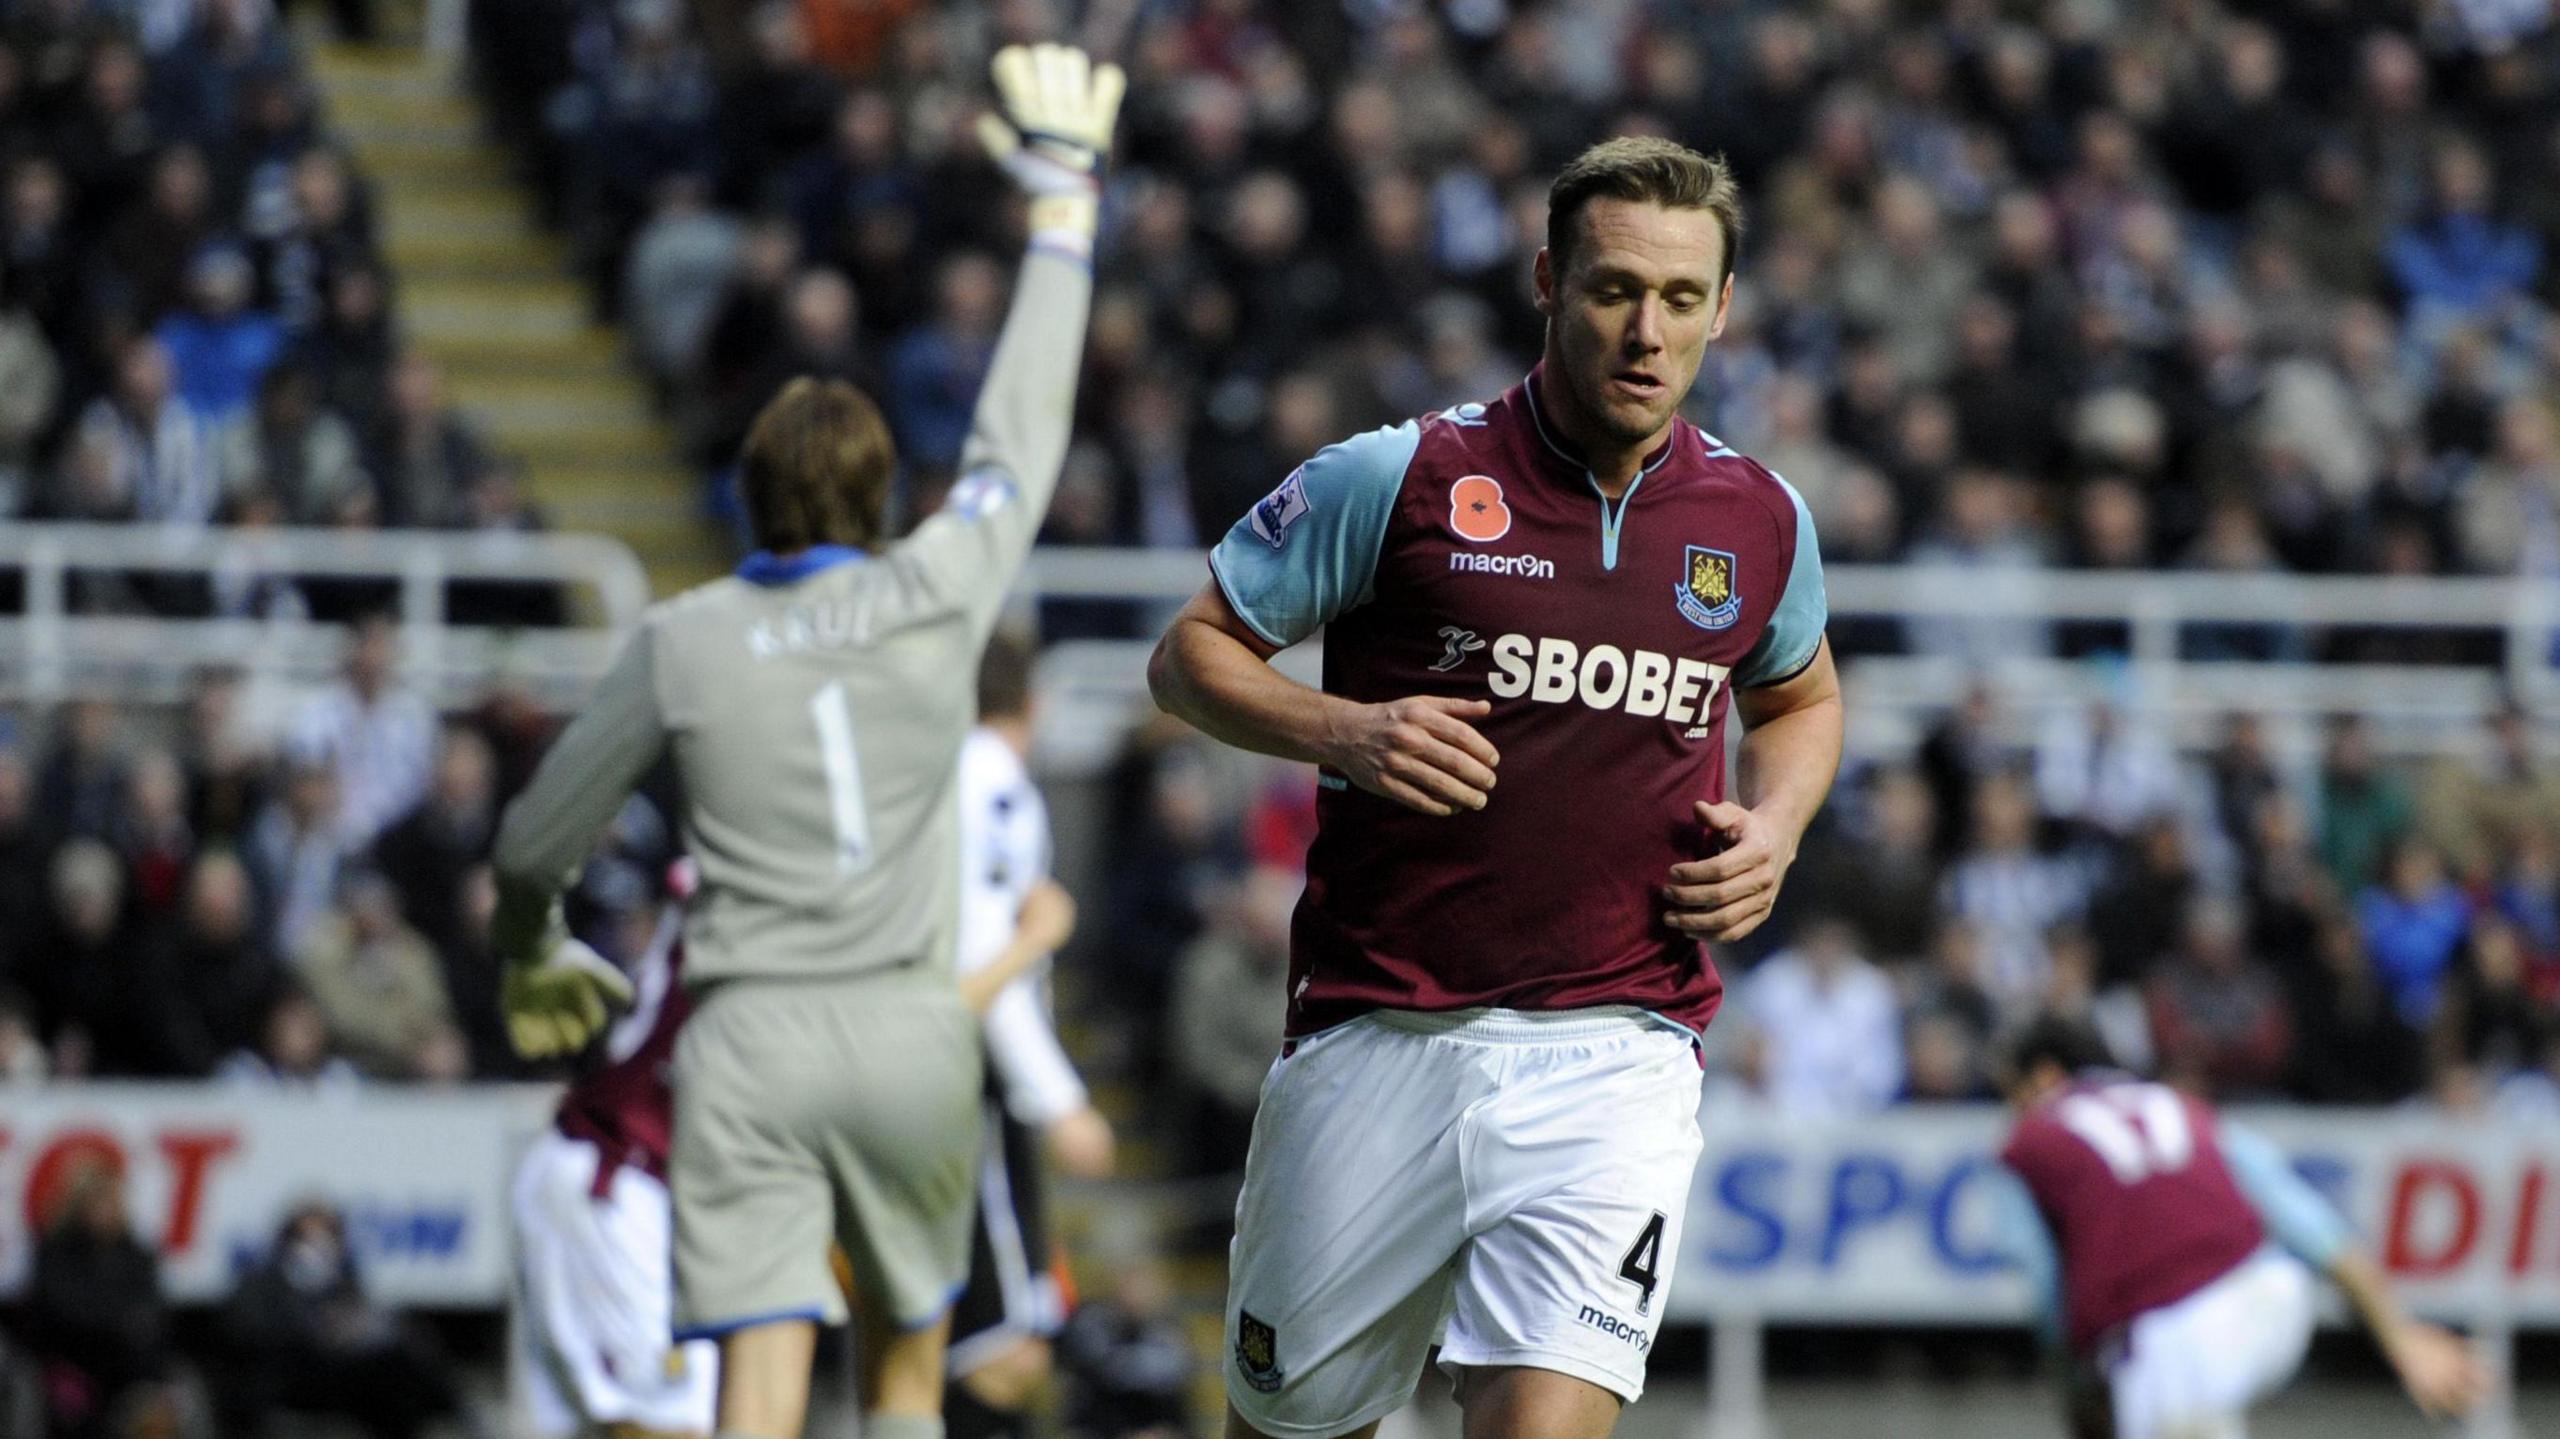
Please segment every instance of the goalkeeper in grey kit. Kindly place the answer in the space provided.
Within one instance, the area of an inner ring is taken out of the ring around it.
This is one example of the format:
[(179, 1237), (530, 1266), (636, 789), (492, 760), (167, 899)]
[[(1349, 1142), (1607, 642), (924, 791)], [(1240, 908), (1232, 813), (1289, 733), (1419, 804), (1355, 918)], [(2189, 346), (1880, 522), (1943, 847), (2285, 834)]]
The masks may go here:
[(1125, 83), (1120, 71), (1061, 45), (1007, 48), (992, 66), (1005, 117), (981, 121), (992, 153), (1029, 196), (1031, 241), (948, 504), (903, 541), (887, 544), (882, 522), (894, 464), (887, 430), (871, 401), (846, 383), (796, 379), (756, 419), (741, 454), (741, 489), (759, 548), (736, 573), (656, 606), (504, 818), (496, 853), (502, 893), (493, 935), (509, 965), (504, 996), (513, 1042), (528, 1055), (576, 1051), (629, 991), (614, 967), (566, 933), (557, 898), (624, 797), (658, 758), (672, 757), (685, 791), (684, 838), (701, 871), (684, 938), (698, 1007), (677, 1045), (672, 1167), (678, 1334), (721, 1341), (721, 1434), (796, 1439), (804, 1422), (816, 1328), (848, 1317), (826, 1257), (833, 1239), (851, 1259), (869, 1435), (937, 1439), (949, 1304), (966, 1275), (980, 1123), (981, 1040), (952, 975), (957, 870), (956, 759), (974, 718), (976, 661), (1047, 508), (1065, 453), (1090, 296), (1099, 173)]

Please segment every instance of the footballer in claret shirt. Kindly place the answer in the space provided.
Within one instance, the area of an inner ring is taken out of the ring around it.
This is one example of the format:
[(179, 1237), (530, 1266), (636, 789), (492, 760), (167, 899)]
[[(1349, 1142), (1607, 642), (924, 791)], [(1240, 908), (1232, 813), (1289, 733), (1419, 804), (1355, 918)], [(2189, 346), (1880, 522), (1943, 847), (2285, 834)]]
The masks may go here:
[[(1319, 825), (1293, 930), (1286, 1043), (1264, 1090), (1239, 1208), (1225, 1327), (1229, 1433), (1313, 1438), (1362, 1432), (1406, 1399), (1435, 1344), (1475, 1434), (1598, 1439), (1642, 1389), (1699, 1147), (1697, 1039), (1723, 992), (1707, 945), (1758, 926), (1838, 765), (1841, 725), (1816, 537), (1802, 501), (1780, 478), (1677, 415), (1728, 306), (1739, 199), (1722, 163), (1661, 140), (1596, 145), (1558, 176), (1535, 280), (1548, 334), (1540, 363), (1509, 391), (1333, 445), (1306, 460), (1215, 546), (1211, 577), (1161, 641), (1150, 675), (1160, 702), (1223, 741), (1319, 766)], [(1267, 661), (1324, 628), (1323, 687), (1297, 685)], [(1727, 719), (1745, 724), (1739, 776), (1725, 773)]]
[(2080, 1023), (2048, 1018), (2031, 1025), (2015, 1042), (2004, 1082), (2017, 1117), (1999, 1157), (2018, 1181), (2010, 1201), (2012, 1245), (2044, 1306), (2040, 1328), (2070, 1354), (2082, 1432), (2122, 1439), (2241, 1439), (2248, 1408), (2289, 1382), (2309, 1345), (2318, 1277), (2335, 1280), (2422, 1410), (2441, 1417), (2466, 1411), (2477, 1401), (2484, 1375), (2457, 1337), (2402, 1314), (2377, 1268), (2356, 1249), (2346, 1222), (2263, 1137), (2224, 1120), (2195, 1097), (2114, 1069), (2098, 1036)]

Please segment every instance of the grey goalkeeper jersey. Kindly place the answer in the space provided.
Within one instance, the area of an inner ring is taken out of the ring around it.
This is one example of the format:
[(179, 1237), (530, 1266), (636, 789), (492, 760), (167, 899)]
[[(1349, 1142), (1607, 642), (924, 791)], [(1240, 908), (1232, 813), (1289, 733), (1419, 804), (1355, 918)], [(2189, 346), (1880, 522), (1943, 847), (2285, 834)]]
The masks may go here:
[(822, 548), (785, 562), (764, 561), (651, 607), (622, 655), (507, 811), (495, 848), (502, 895), (493, 938), (508, 959), (538, 960), (562, 935), (557, 899), (632, 786), (662, 754), (673, 754), (684, 792), (683, 832), (702, 876), (686, 922), (686, 976), (695, 984), (735, 978), (851, 975), (896, 967), (950, 968), (957, 908), (956, 760), (974, 719), (977, 660), (1049, 503), (1065, 453), (1092, 284), (1082, 263), (1035, 249), (1024, 261), (1015, 299), (978, 401), (958, 483), (945, 507), (906, 539), (876, 554)]

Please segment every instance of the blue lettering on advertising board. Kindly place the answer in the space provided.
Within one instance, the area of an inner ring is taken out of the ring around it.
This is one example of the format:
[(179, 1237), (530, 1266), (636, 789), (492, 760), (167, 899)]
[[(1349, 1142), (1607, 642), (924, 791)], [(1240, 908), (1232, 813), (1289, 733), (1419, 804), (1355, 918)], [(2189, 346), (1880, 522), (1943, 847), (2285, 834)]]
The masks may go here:
[(1931, 1202), (1931, 1231), (1933, 1247), (1942, 1262), (1963, 1273), (1991, 1273), (2015, 1267), (2016, 1259), (1992, 1242), (1972, 1247), (1960, 1247), (1955, 1223), (1965, 1186), (1979, 1175), (1998, 1173), (1997, 1162), (1985, 1156), (1969, 1156), (1959, 1161), (1936, 1187)]
[(1997, 1161), (1983, 1154), (1962, 1155), (1942, 1171), (1909, 1168), (1900, 1156), (1855, 1150), (1834, 1157), (1823, 1180), (1818, 1228), (1809, 1214), (1790, 1215), (1790, 1158), (1764, 1149), (1734, 1152), (1701, 1176), (1701, 1191), (1713, 1196), (1692, 1231), (1703, 1264), (1729, 1273), (1765, 1270), (1789, 1257), (1832, 1271), (1850, 1262), (1859, 1235), (1898, 1224), (1924, 1224), (1931, 1255), (1950, 1272), (1966, 1276), (1995, 1274), (2015, 1267), (1986, 1205), (1967, 1203), (1967, 1194), (2001, 1174)]
[(1783, 1156), (1762, 1152), (1741, 1154), (1724, 1163), (1713, 1188), (1725, 1212), (1743, 1223), (1749, 1233), (1735, 1236), (1737, 1243), (1716, 1245), (1707, 1251), (1707, 1262), (1721, 1268), (1741, 1270), (1762, 1269), (1777, 1260), (1784, 1247), (1786, 1227), (1768, 1191), (1783, 1178), (1786, 1162)]
[(362, 1259), (441, 1260), (454, 1258), (461, 1252), (468, 1227), (468, 1213), (463, 1206), (423, 1205), (412, 1207), (359, 1207), (348, 1215), (351, 1246)]
[(1836, 1267), (1848, 1237), (1889, 1217), (1903, 1202), (1905, 1187), (1900, 1170), (1890, 1156), (1852, 1153), (1841, 1156), (1834, 1169), (1830, 1191), (1829, 1210), (1820, 1247), (1820, 1263), (1824, 1269)]
[[(345, 1213), (349, 1246), (361, 1266), (387, 1260), (436, 1262), (456, 1260), (463, 1252), (470, 1222), (466, 1208), (460, 1205), (380, 1206), (360, 1205)], [(224, 1244), (233, 1273), (247, 1273), (263, 1262), (272, 1244), (273, 1234), (237, 1233), (227, 1236)]]

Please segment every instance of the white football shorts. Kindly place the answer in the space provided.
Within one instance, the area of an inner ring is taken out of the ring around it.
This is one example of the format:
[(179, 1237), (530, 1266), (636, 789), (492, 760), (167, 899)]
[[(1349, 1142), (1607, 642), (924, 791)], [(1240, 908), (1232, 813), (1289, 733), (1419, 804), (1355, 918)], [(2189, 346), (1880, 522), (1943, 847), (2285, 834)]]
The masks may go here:
[(2182, 1300), (2138, 1315), (2126, 1329), (2123, 1353), (2107, 1368), (2118, 1439), (2243, 1439), (2248, 1409), (2288, 1383), (2304, 1358), (2315, 1322), (2315, 1283), (2306, 1265), (2270, 1246)]
[(1435, 1342), (1443, 1367), (1524, 1366), (1562, 1372), (1636, 1400), (1672, 1278), (1688, 1192), (1700, 1151), (1701, 1070), (1688, 1032), (1637, 1009), (1606, 1008), (1540, 1014), (1486, 1008), (1443, 1014), (1376, 1012), (1302, 1041), (1266, 1075), (1238, 1208), (1225, 1327), (1225, 1385), (1236, 1410), (1258, 1431), (1285, 1439), (1342, 1434), (1398, 1408), (1411, 1394)]
[(672, 1344), (672, 1207), (665, 1184), (638, 1167), (620, 1166), (600, 1195), (595, 1186), (600, 1155), (595, 1144), (547, 1129), (534, 1143), (519, 1167), (512, 1199), (516, 1234), (515, 1351), (529, 1417), (540, 1439), (568, 1439), (593, 1427), (627, 1423), (662, 1433), (711, 1433), (717, 1388), (717, 1348), (709, 1339)]

